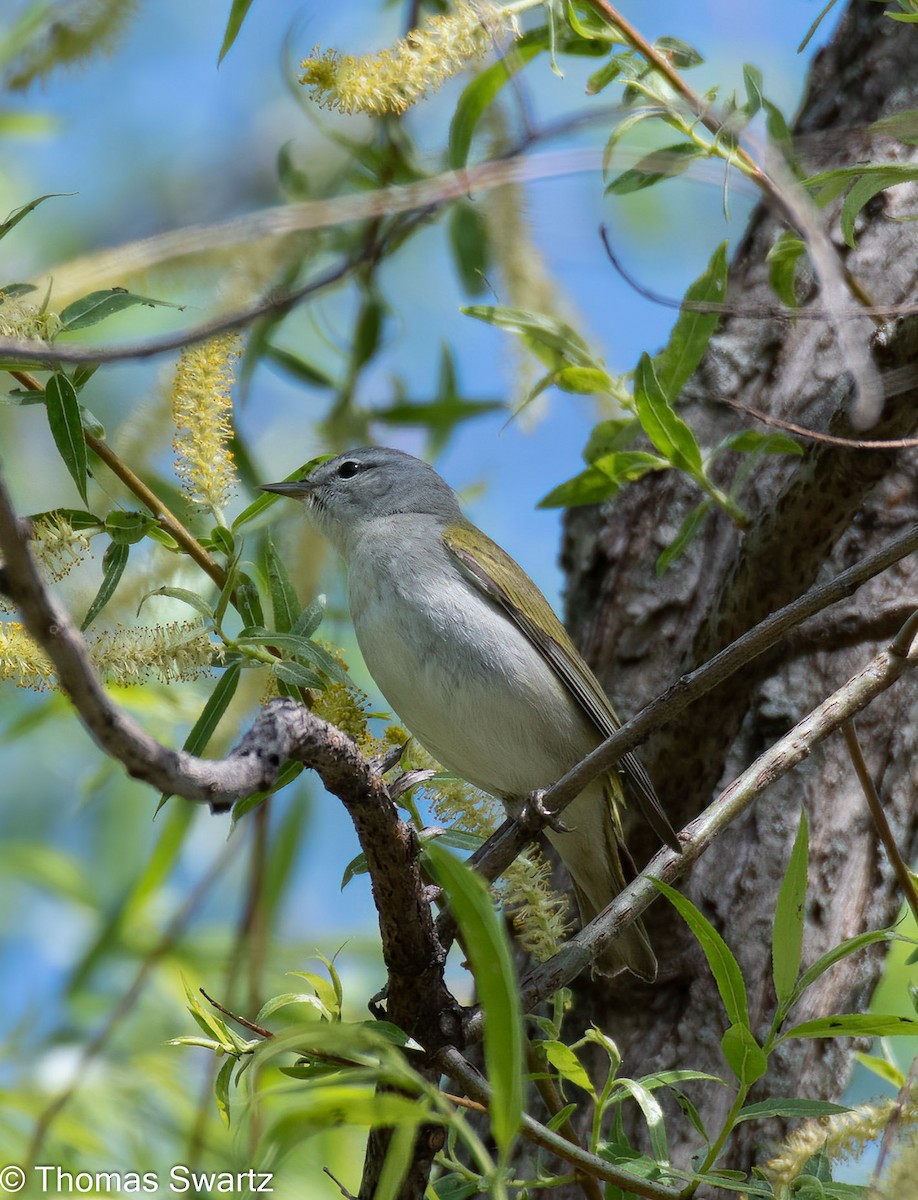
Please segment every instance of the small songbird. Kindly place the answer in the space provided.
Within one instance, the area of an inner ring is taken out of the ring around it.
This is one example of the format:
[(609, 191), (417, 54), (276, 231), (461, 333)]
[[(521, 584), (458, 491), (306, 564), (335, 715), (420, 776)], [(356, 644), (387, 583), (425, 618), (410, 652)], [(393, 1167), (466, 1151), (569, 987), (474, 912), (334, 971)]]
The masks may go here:
[[(303, 480), (263, 485), (264, 490), (304, 500), (308, 517), (347, 562), (349, 608), (367, 668), (388, 703), (420, 743), (448, 770), (503, 801), (510, 815), (518, 815), (528, 794), (548, 787), (621, 725), (600, 683), (582, 658), (544, 596), (520, 566), (462, 514), (454, 491), (427, 463), (392, 448), (366, 447), (321, 462)], [(589, 785), (561, 814), (565, 832), (550, 827), (545, 831), (569, 870), (584, 924), (600, 911), (624, 888), (620, 810), (625, 795), (637, 801), (660, 838), (679, 850), (679, 842), (636, 755), (627, 753), (615, 771)], [(599, 973), (612, 974), (623, 965), (646, 980), (655, 978), (656, 961), (643, 926), (636, 922), (622, 933), (594, 966)]]

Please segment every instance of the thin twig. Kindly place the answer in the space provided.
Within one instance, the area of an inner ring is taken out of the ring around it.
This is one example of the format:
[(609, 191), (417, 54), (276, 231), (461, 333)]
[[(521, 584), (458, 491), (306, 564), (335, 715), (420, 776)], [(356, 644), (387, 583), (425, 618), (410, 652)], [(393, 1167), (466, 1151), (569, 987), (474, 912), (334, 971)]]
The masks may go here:
[(918, 890), (907, 864), (903, 859), (890, 826), (862, 751), (854, 722), (850, 721), (843, 724), (842, 731), (851, 759), (878, 834), (914, 919), (918, 923)]

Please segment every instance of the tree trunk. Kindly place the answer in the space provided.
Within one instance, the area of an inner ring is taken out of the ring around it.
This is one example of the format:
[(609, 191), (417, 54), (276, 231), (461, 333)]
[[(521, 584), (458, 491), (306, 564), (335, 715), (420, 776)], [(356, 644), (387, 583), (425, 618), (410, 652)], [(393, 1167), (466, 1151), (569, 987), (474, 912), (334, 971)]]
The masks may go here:
[[(570, 626), (623, 712), (630, 714), (679, 676), (817, 581), (838, 573), (915, 521), (916, 451), (863, 450), (813, 442), (802, 459), (770, 455), (739, 498), (753, 521), (744, 533), (718, 513), (667, 574), (657, 578), (653, 564), (700, 495), (675, 473), (649, 475), (605, 506), (570, 513), (564, 550)], [(774, 1009), (770, 948), (775, 899), (804, 804), (812, 823), (804, 964), (847, 937), (894, 921), (902, 899), (875, 833), (840, 734), (762, 796), (749, 816), (726, 832), (692, 872), (685, 891), (722, 933), (742, 964), (754, 1029), (766, 1033)], [(676, 827), (692, 816), (759, 753), (865, 663), (918, 601), (918, 569), (907, 561), (804, 626), (772, 655), (723, 685), (643, 750), (645, 761)], [(860, 435), (849, 429), (850, 389), (832, 326), (827, 321), (766, 321), (738, 315), (723, 320), (701, 368), (683, 396), (684, 414), (706, 447), (752, 422), (725, 406), (732, 400), (812, 429), (871, 439), (913, 436), (918, 419), (918, 389), (888, 398), (880, 425)], [(628, 975), (613, 985), (581, 979), (568, 1032), (596, 1023), (614, 1037), (624, 1057), (622, 1073), (639, 1076), (660, 1068), (697, 1068), (730, 1079), (719, 1045), (727, 1022), (707, 965), (681, 920), (660, 900), (647, 921), (661, 963), (660, 980), (649, 988)], [(854, 0), (830, 46), (817, 57), (796, 131), (806, 173), (870, 159), (901, 160), (910, 148), (869, 132), (869, 123), (893, 111), (918, 107), (918, 45), (913, 28), (890, 20), (880, 4)], [(914, 682), (907, 677), (866, 710), (857, 724), (863, 748), (903, 855), (916, 853), (918, 734)], [(878, 304), (916, 301), (916, 226), (893, 218), (918, 212), (918, 187), (907, 183), (876, 197), (859, 217), (856, 250), (843, 245), (834, 211), (829, 229), (847, 271)], [(767, 1095), (838, 1099), (852, 1066), (852, 1040), (792, 1041), (775, 1054), (751, 1101)], [(767, 210), (755, 213), (732, 269), (727, 302), (744, 312), (775, 307), (765, 259), (782, 226)], [(878, 978), (883, 955), (867, 952), (841, 962), (806, 994), (795, 1019), (863, 1009)], [(916, 317), (862, 323), (881, 371), (915, 361)], [(741, 1125), (722, 1164), (748, 1168), (783, 1130), (774, 1122)], [(713, 1136), (731, 1104), (731, 1090), (710, 1083), (688, 1088)], [(669, 1123), (673, 1161), (686, 1166), (701, 1140), (685, 1119)], [(640, 864), (657, 848), (637, 822), (628, 837)], [(815, 286), (804, 302), (820, 304)]]

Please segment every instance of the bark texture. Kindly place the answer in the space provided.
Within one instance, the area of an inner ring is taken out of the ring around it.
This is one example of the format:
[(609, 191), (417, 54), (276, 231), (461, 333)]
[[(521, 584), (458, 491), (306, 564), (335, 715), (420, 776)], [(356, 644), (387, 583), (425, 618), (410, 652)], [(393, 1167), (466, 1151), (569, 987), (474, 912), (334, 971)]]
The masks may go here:
[[(567, 522), (564, 560), (569, 576), (568, 611), (573, 633), (622, 711), (629, 714), (675, 679), (817, 580), (836, 574), (915, 520), (916, 450), (857, 450), (813, 443), (802, 459), (775, 458), (761, 466), (740, 498), (753, 523), (743, 534), (718, 514), (668, 574), (656, 578), (653, 563), (699, 498), (676, 474), (647, 476), (608, 506), (573, 511)], [(723, 934), (742, 964), (754, 1027), (767, 1031), (773, 1009), (770, 948), (775, 901), (803, 804), (811, 817), (811, 851), (804, 963), (857, 932), (891, 924), (902, 899), (877, 840), (840, 735), (762, 797), (749, 817), (728, 831), (694, 869), (686, 891)], [(909, 559), (806, 626), (767, 660), (723, 685), (645, 748), (643, 757), (676, 828), (708, 803), (717, 789), (864, 663), (918, 602), (918, 568)], [(685, 415), (705, 446), (750, 423), (722, 403), (730, 399), (819, 431), (875, 439), (913, 436), (918, 422), (918, 391), (913, 387), (887, 400), (880, 425), (860, 435), (849, 428), (850, 391), (832, 328), (820, 321), (779, 322), (738, 316), (724, 320), (683, 399)], [(902, 160), (916, 151), (866, 129), (880, 117), (918, 106), (918, 46), (914, 28), (891, 21), (878, 4), (854, 0), (830, 45), (818, 56), (795, 132), (807, 173), (862, 161)], [(725, 1074), (719, 1043), (726, 1023), (713, 981), (691, 937), (670, 909), (658, 902), (647, 923), (661, 963), (661, 979), (649, 988), (628, 976), (610, 985), (581, 979), (569, 1032), (595, 1022), (614, 1036), (624, 1057), (623, 1073), (640, 1075), (659, 1068), (694, 1068)], [(865, 712), (857, 725), (864, 750), (904, 856), (918, 851), (918, 711), (913, 682), (906, 678)], [(847, 271), (876, 303), (901, 304), (918, 301), (916, 225), (894, 219), (918, 212), (918, 189), (910, 183), (881, 194), (860, 214), (856, 249), (846, 248), (833, 217), (832, 236)], [(788, 1043), (750, 1098), (794, 1095), (838, 1099), (852, 1066), (852, 1042), (811, 1040)], [(774, 306), (765, 258), (782, 227), (766, 210), (755, 214), (731, 270), (728, 301), (745, 311)], [(804, 997), (796, 1019), (862, 1009), (882, 967), (881, 955), (861, 954), (836, 966)], [(858, 323), (880, 370), (916, 361), (916, 317)], [(725, 1165), (749, 1167), (783, 1131), (774, 1123), (741, 1126)], [(690, 1092), (715, 1133), (732, 1100), (726, 1088), (698, 1084)], [(686, 1164), (701, 1142), (686, 1120), (672, 1123), (674, 1161)], [(628, 836), (639, 864), (656, 848), (637, 825)], [(819, 304), (816, 285), (805, 300)]]

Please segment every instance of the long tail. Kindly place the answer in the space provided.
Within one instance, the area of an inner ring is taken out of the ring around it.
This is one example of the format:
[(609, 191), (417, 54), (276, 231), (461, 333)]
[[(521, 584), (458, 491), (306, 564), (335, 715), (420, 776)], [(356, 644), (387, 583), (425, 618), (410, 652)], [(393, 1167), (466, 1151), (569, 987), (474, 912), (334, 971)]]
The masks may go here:
[[(588, 923), (612, 901), (626, 886), (619, 850), (614, 807), (615, 797), (608, 793), (609, 784), (602, 782), (590, 787), (564, 811), (563, 820), (571, 828), (569, 833), (548, 832), (549, 839), (558, 851), (571, 875), (583, 925)], [(620, 934), (608, 949), (593, 964), (593, 975), (615, 975), (623, 966), (644, 980), (652, 982), (657, 974), (657, 962), (643, 923), (636, 921)]]

